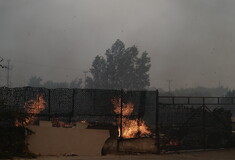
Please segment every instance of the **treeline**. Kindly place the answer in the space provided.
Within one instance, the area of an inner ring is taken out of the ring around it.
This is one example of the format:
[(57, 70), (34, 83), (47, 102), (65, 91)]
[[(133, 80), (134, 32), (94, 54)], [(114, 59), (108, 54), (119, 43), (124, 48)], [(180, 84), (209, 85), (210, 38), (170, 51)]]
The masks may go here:
[[(183, 96), (200, 97), (224, 97), (231, 97), (235, 96), (235, 90), (229, 89), (231, 88), (221, 86), (219, 87), (211, 88), (203, 87), (197, 86), (199, 87), (189, 88), (185, 88), (175, 89), (175, 90), (171, 92), (163, 90), (164, 89), (159, 89), (159, 91), (160, 95), (165, 96)], [(153, 90), (155, 89), (150, 89)]]
[(227, 95), (231, 93), (229, 92), (233, 92), (230, 89), (222, 86), (218, 87), (212, 88), (203, 87), (187, 88), (181, 89), (177, 89), (171, 93), (174, 95), (177, 96), (210, 96), (214, 97), (221, 96), (229, 96)]
[(77, 79), (77, 78), (73, 80), (70, 82), (59, 82), (49, 81), (51, 80), (43, 82), (43, 79), (41, 77), (33, 76), (29, 79), (28, 86), (35, 87), (42, 87), (50, 89), (61, 88), (82, 88), (82, 83), (83, 83), (82, 79)]
[[(103, 56), (97, 55), (91, 65), (91, 68), (87, 71), (89, 71), (89, 75), (85, 78), (85, 88), (94, 89), (119, 89), (136, 90), (140, 90), (147, 89), (150, 85), (149, 71), (151, 66), (150, 62), (150, 58), (147, 52), (139, 53), (137, 46), (134, 45), (130, 47), (126, 47), (124, 43), (121, 40), (117, 39), (113, 45), (107, 50)], [(81, 88), (82, 83), (82, 79), (76, 79), (69, 83), (65, 82), (59, 82), (47, 81), (42, 84), (42, 78), (34, 76), (29, 81), (28, 85), (34, 87), (57, 88)]]

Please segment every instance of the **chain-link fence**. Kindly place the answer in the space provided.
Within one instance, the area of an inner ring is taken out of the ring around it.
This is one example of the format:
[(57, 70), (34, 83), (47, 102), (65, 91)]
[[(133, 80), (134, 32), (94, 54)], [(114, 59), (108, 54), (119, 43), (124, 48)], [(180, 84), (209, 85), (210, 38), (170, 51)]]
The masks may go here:
[[(20, 111), (25, 111), (25, 106), (29, 103), (42, 101), (45, 107), (37, 112), (33, 112), (38, 119), (33, 123), (37, 124), (40, 120), (55, 121), (61, 121), (67, 124), (78, 122), (87, 122), (89, 128), (109, 129), (114, 137), (121, 141), (132, 138), (149, 138), (154, 139), (157, 152), (194, 149), (217, 148), (228, 147), (231, 139), (231, 112), (234, 105), (234, 97), (230, 97), (226, 98), (222, 97), (169, 97), (159, 96), (157, 91), (134, 91), (112, 90), (86, 89), (51, 89), (26, 87), (24, 88), (0, 88), (0, 101), (3, 101), (10, 109), (14, 109)], [(43, 96), (43, 102), (41, 98)]]
[(162, 151), (179, 150), (199, 149), (216, 148), (225, 148), (231, 146), (232, 139), (232, 122), (231, 122), (233, 102), (234, 97), (175, 97), (159, 96), (159, 121), (160, 147)]

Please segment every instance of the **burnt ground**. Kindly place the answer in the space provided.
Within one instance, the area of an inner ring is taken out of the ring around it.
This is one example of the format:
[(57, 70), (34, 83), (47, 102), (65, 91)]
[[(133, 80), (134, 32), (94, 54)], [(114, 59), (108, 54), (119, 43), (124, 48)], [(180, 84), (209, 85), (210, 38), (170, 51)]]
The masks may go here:
[[(129, 155), (110, 155), (98, 157), (82, 156), (42, 156), (37, 158), (36, 160), (156, 160), (154, 159), (161, 160), (234, 160), (235, 158), (235, 149), (231, 149), (227, 150), (223, 150), (205, 151), (196, 152), (178, 153), (171, 154), (155, 155)], [(18, 160), (25, 160), (23, 159), (19, 159), (15, 158)]]

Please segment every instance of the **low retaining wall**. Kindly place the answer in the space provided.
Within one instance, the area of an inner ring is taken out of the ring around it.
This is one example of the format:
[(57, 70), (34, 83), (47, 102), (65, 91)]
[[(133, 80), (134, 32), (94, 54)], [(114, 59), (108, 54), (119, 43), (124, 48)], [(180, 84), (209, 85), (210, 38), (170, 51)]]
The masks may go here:
[(117, 147), (117, 139), (113, 138), (109, 138), (105, 143), (105, 144), (103, 148), (102, 153), (103, 155), (112, 154), (118, 154), (118, 152), (130, 154), (128, 153), (155, 153), (159, 150), (157, 150), (157, 146), (155, 145), (156, 141), (154, 138), (141, 138), (127, 139), (119, 140), (119, 150)]
[(109, 137), (109, 131), (107, 130), (90, 129), (70, 128), (59, 128), (47, 126), (29, 126), (29, 130), (30, 129), (35, 132), (34, 134), (30, 136), (28, 140), (29, 146), (29, 150), (34, 153), (36, 154), (43, 155), (67, 155), (71, 154), (80, 155), (87, 155), (94, 156), (101, 155), (101, 152), (105, 142)]

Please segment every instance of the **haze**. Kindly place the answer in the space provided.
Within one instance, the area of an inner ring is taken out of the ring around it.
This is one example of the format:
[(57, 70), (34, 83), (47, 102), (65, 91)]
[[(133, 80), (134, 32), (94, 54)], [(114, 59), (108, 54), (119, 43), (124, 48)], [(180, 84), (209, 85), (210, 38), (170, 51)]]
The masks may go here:
[[(167, 80), (172, 79), (172, 89), (198, 86), (215, 87), (220, 84), (226, 87), (235, 88), (235, 77), (234, 73), (235, 63), (235, 44), (235, 0), (229, 0), (147, 0), (39, 0), (0, 0), (0, 56), (6, 60), (11, 58), (11, 65), (13, 65), (13, 69), (10, 76), (13, 87), (26, 85), (29, 78), (34, 75), (39, 76), (44, 80), (63, 81), (69, 81), (77, 77), (84, 78), (83, 71), (89, 70), (93, 60), (96, 55), (103, 55), (108, 48), (118, 39), (122, 40), (127, 46), (137, 45), (140, 52), (147, 51), (151, 59), (152, 66), (150, 71), (151, 85), (157, 88), (167, 88)], [(5, 74), (2, 69), (0, 73), (1, 85), (5, 84)]]

